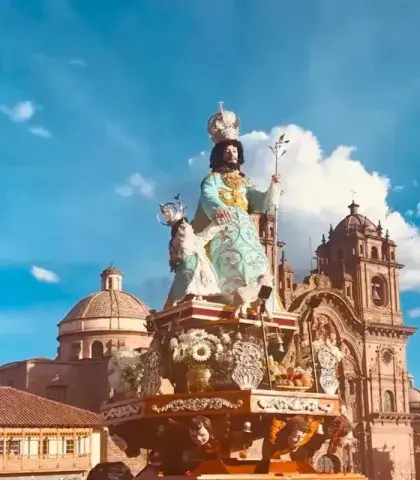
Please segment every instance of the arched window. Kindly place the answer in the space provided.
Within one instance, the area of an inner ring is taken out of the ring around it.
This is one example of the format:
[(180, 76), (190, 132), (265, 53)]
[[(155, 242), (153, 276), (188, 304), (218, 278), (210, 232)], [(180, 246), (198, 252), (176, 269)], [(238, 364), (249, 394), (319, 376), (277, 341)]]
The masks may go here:
[(101, 341), (94, 341), (91, 346), (91, 358), (96, 359), (102, 358), (104, 354), (104, 347)]
[(378, 259), (378, 250), (376, 246), (372, 246), (371, 251), (371, 258), (374, 259)]
[(391, 256), (391, 261), (395, 261), (395, 255), (394, 251), (391, 251), (390, 258)]
[(386, 283), (383, 277), (379, 276), (374, 276), (372, 279), (371, 288), (372, 300), (375, 305), (379, 307), (384, 306), (387, 302), (387, 290)]
[(291, 280), (288, 276), (286, 279), (286, 281), (287, 289), (291, 289)]
[(395, 412), (395, 409), (394, 396), (392, 392), (388, 390), (387, 389), (384, 393), (383, 400), (383, 411), (386, 412)]
[(113, 284), (112, 278), (108, 278), (107, 281), (107, 287), (110, 291), (112, 288), (112, 282)]
[(360, 244), (359, 249), (361, 255), (365, 254), (364, 253), (364, 249), (362, 244)]

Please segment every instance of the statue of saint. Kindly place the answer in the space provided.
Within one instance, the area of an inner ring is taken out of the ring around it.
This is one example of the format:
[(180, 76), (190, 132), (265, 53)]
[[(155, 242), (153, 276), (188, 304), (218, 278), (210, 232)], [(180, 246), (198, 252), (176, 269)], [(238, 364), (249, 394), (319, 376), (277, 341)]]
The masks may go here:
[[(232, 302), (232, 296), (238, 288), (257, 284), (262, 277), (272, 275), (269, 262), (250, 214), (254, 212), (266, 213), (274, 210), (280, 199), (282, 188), (280, 174), (273, 175), (270, 186), (266, 192), (259, 191), (240, 169), (244, 163), (243, 147), (239, 139), (239, 119), (233, 112), (225, 111), (221, 106), (219, 111), (208, 120), (208, 131), (215, 144), (210, 157), (210, 171), (201, 184), (201, 194), (193, 225), (196, 233), (202, 232), (210, 223), (216, 210), (227, 222), (226, 227), (217, 233), (207, 245), (207, 253), (219, 277), (221, 290), (228, 304)], [(279, 309), (276, 295), (274, 295), (274, 309)]]

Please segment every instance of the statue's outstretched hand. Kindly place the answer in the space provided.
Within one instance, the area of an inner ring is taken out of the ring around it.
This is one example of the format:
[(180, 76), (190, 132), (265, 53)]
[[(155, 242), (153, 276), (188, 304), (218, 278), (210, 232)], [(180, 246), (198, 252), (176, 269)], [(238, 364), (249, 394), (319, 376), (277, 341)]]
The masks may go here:
[(214, 215), (214, 219), (219, 225), (222, 224), (228, 223), (232, 218), (230, 211), (226, 208), (220, 207), (221, 208), (217, 208)]
[(277, 184), (281, 184), (282, 180), (281, 179), (281, 175), (279, 174), (274, 174), (272, 177), (272, 182)]

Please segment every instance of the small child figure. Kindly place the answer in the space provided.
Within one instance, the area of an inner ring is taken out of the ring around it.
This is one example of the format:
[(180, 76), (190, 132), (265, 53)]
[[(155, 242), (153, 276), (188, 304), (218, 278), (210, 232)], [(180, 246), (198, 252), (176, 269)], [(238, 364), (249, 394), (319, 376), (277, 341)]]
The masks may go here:
[(219, 278), (205, 250), (205, 245), (223, 228), (226, 221), (218, 210), (209, 226), (199, 234), (195, 234), (193, 228), (185, 216), (185, 208), (177, 196), (178, 204), (170, 203), (161, 206), (161, 212), (171, 230), (171, 239), (169, 246), (171, 271), (176, 273), (164, 309), (174, 306), (187, 298), (193, 298), (202, 299), (221, 294)]

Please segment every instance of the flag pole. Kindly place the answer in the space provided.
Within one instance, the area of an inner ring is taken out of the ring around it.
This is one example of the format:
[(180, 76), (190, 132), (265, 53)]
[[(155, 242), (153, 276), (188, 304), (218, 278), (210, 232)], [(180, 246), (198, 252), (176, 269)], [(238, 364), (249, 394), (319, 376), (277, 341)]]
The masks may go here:
[[(273, 270), (274, 278), (273, 311), (275, 308), (275, 301), (276, 295), (279, 295), (278, 286), (278, 238), (277, 240), (278, 232), (278, 204), (276, 203), (274, 212), (275, 216), (274, 220), (273, 237), (274, 242), (272, 256)], [(269, 146), (270, 149), (275, 159), (275, 175), (279, 174), (278, 167), (278, 163), (280, 159), (287, 151), (285, 145), (290, 141), (285, 139), (285, 134), (283, 133), (274, 144)]]

